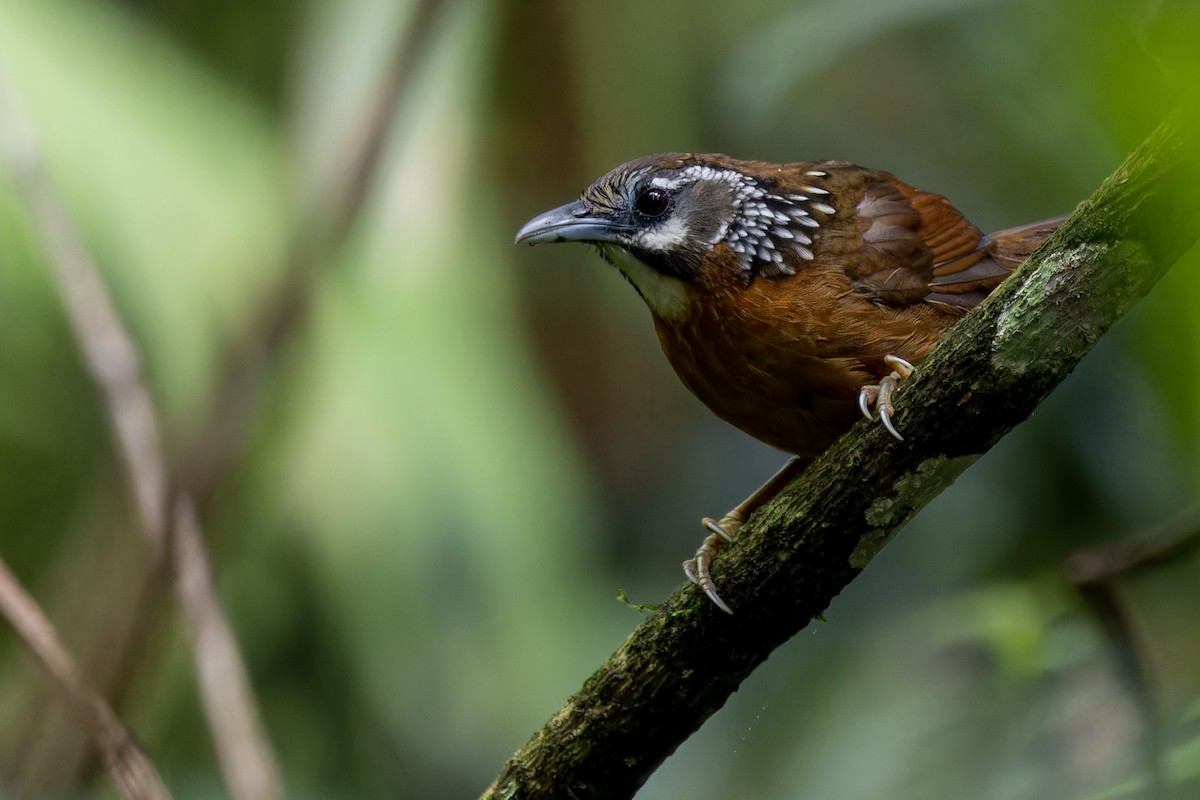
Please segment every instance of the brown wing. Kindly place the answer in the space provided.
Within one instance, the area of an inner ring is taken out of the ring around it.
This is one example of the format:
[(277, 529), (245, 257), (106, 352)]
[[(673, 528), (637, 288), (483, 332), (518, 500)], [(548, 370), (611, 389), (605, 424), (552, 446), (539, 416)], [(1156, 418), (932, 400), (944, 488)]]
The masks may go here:
[(976, 304), (1011, 270), (990, 257), (991, 240), (969, 222), (942, 196), (916, 190), (891, 178), (868, 185), (857, 206), (863, 243), (862, 262), (854, 271), (852, 287), (882, 304), (896, 306), (927, 302), (966, 309)]
[(853, 276), (853, 287), (881, 304), (899, 306), (922, 302), (963, 310), (976, 306), (1060, 224), (1061, 218), (1003, 231), (991, 236), (984, 235), (940, 195), (919, 191), (889, 177), (868, 185), (858, 205), (864, 258)]

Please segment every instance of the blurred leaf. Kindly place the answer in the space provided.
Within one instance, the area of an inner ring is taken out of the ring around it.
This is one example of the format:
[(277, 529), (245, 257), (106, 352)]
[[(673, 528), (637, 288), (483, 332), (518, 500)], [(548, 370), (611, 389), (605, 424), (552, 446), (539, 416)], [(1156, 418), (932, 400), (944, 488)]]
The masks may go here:
[(1154, 394), (1170, 421), (1173, 442), (1179, 446), (1193, 482), (1200, 476), (1200, 314), (1194, 301), (1200, 294), (1200, 250), (1193, 249), (1164, 277), (1155, 291), (1130, 316), (1131, 336), (1138, 368), (1155, 389)]
[[(324, 588), (355, 658), (354, 677), (391, 737), (437, 774), (486, 785), (496, 755), (480, 758), (494, 729), (524, 736), (537, 720), (512, 718), (516, 707), (548, 707), (565, 695), (613, 640), (578, 635), (622, 614), (619, 606), (589, 578), (583, 545), (590, 532), (574, 460), (519, 341), (509, 269), (512, 233), (496, 225), (496, 206), (472, 181), (487, 166), (479, 159), (478, 127), (489, 48), (491, 12), (485, 3), (457, 7), (427, 46), (430, 60), (404, 104), (407, 121), (398, 128), (375, 194), (338, 278), (331, 281), (320, 305), (313, 351), (289, 404), (294, 421), (283, 458), (283, 514), (311, 540)], [(599, 597), (608, 605), (588, 608)]]
[[(1200, 737), (1196, 737), (1173, 748), (1166, 754), (1164, 776), (1171, 797), (1191, 796), (1197, 786), (1200, 786)], [(1149, 794), (1153, 784), (1147, 777), (1136, 777), (1104, 790), (1088, 796), (1086, 800), (1151, 800), (1160, 796)]]
[(270, 268), (279, 263), (287, 203), (277, 134), (263, 114), (180, 54), (164, 39), (106, 4), (65, 0), (26, 3), (21, 0), (0, 0), (0, 48), (36, 125), (46, 157), (149, 360), (149, 372), (171, 418), (185, 418), (202, 398), (219, 345), (245, 322), (245, 316), (274, 278)]
[(767, 123), (775, 114), (774, 108), (795, 84), (825, 68), (851, 50), (898, 28), (930, 24), (939, 17), (957, 14), (985, 4), (985, 0), (839, 0), (818, 0), (778, 15), (768, 29), (742, 43), (721, 84), (720, 98), (730, 116), (752, 127)]

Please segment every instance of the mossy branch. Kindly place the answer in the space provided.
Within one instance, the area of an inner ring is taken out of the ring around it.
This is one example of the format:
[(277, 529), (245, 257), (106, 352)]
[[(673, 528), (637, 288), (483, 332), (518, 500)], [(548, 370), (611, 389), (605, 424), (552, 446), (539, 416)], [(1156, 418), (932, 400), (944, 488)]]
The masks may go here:
[(1200, 126), (1194, 113), (1179, 112), (1161, 125), (1025, 265), (947, 335), (898, 393), (897, 424), (907, 439), (898, 443), (877, 425), (861, 423), (839, 440), (779, 497), (754, 516), (714, 566), (714, 576), (736, 615), (725, 615), (687, 584), (641, 625), (511, 760), (484, 796), (491, 798), (590, 798), (631, 796), (666, 757), (710, 716), (769, 654), (811, 622), (910, 518), (1010, 430), (1023, 421), (1096, 343), (1200, 237)]

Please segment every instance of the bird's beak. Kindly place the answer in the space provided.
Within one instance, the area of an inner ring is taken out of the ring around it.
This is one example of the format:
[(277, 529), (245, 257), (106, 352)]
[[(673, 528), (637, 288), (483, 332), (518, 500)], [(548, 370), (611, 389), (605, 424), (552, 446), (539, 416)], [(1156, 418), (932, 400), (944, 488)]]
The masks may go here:
[(527, 222), (516, 235), (515, 242), (533, 244), (562, 242), (600, 242), (617, 243), (620, 229), (610, 218), (596, 214), (581, 201), (577, 200), (544, 213)]

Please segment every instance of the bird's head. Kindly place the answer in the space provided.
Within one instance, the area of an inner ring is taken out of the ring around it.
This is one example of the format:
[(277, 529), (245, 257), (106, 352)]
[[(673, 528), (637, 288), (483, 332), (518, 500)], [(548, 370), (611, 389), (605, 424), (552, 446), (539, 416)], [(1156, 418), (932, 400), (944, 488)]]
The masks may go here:
[[(758, 276), (776, 277), (793, 274), (801, 261), (812, 259), (812, 235), (819, 224), (813, 209), (828, 208), (828, 191), (807, 184), (798, 191), (781, 191), (777, 167), (759, 162), (741, 162), (719, 155), (662, 154), (629, 161), (596, 180), (577, 200), (535, 217), (518, 232), (515, 242), (532, 244), (569, 241), (596, 244), (605, 258), (619, 267), (657, 315), (668, 317), (684, 310), (688, 286), (713, 270), (726, 270), (747, 283)], [(814, 170), (808, 180), (825, 175)]]

